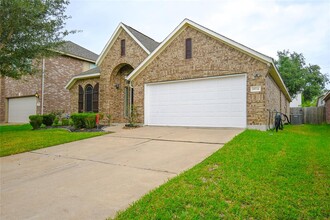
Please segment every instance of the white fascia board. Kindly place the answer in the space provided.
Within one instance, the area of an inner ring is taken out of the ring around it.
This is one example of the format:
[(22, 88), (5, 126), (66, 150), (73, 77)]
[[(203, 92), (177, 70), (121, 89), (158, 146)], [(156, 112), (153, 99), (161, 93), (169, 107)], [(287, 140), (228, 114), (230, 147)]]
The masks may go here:
[(256, 58), (266, 63), (270, 63), (272, 62), (272, 58), (262, 54), (256, 51), (236, 42), (219, 34), (204, 27), (188, 19), (184, 19), (171, 33), (171, 34), (167, 36), (165, 40), (136, 68), (130, 75), (125, 78), (128, 80), (133, 80), (141, 70), (143, 70), (145, 66), (149, 65), (148, 64), (159, 51), (163, 50), (164, 45), (169, 43), (168, 42), (176, 35), (177, 35), (181, 28), (186, 25), (189, 25), (194, 28), (203, 32), (212, 37), (222, 41), (230, 46), (231, 46), (251, 55)]
[(127, 32), (130, 37), (134, 40), (149, 56), (150, 52), (136, 37), (135, 37), (121, 22), (117, 27), (105, 46), (102, 51), (96, 62), (96, 65), (98, 65), (98, 67), (103, 60), (105, 56), (114, 43), (115, 39), (118, 37), (121, 28)]
[(286, 94), (289, 98), (290, 103), (292, 101), (292, 97), (291, 97), (285, 84), (276, 66), (273, 61), (273, 59), (271, 63), (271, 64), (273, 68), (274, 68), (276, 73), (280, 80), (281, 84), (282, 84)]
[(119, 35), (119, 30), (122, 26), (121, 22), (117, 27), (112, 35), (103, 49), (101, 53), (96, 62), (96, 64), (98, 67), (104, 58), (106, 54), (113, 44), (114, 43), (114, 39)]
[(135, 40), (137, 44), (138, 42), (138, 44), (149, 56), (150, 52), (136, 37), (121, 23), (122, 28), (134, 39), (134, 42)]
[(152, 59), (155, 55), (156, 54), (160, 51), (161, 51), (165, 44), (167, 44), (172, 37), (185, 25), (186, 21), (186, 19), (180, 23), (162, 42), (145, 60), (130, 74), (125, 78), (128, 80), (133, 80), (136, 76)]
[(100, 73), (95, 73), (91, 74), (78, 76), (75, 76), (72, 78), (71, 79), (67, 84), (65, 87), (65, 89), (70, 89), (75, 82), (80, 79), (93, 78), (99, 77), (100, 75)]

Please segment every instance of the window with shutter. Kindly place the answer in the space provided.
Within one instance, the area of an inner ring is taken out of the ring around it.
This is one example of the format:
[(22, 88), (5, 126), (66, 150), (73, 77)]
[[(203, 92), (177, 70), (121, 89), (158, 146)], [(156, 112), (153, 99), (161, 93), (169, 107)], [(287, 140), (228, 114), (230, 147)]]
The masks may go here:
[(98, 113), (99, 109), (98, 108), (99, 92), (99, 83), (98, 83), (94, 86), (93, 91), (93, 111), (94, 113)]
[(81, 85), (79, 85), (78, 92), (79, 96), (78, 94), (78, 112), (81, 113), (82, 113), (84, 108), (83, 108), (84, 92), (84, 91)]

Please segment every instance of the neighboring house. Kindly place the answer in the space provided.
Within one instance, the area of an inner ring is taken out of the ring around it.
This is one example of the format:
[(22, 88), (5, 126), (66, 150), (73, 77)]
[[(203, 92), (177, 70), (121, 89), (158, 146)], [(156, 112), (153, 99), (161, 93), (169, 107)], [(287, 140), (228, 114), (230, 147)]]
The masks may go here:
[(301, 107), (302, 105), (302, 94), (300, 93), (298, 93), (294, 99), (293, 98), (291, 103), (290, 101), (290, 107)]
[(34, 114), (49, 113), (55, 111), (63, 111), (66, 113), (70, 113), (70, 96), (69, 91), (64, 88), (66, 84), (77, 72), (81, 72), (95, 67), (95, 62), (98, 56), (98, 55), (72, 42), (68, 41), (57, 50), (58, 56), (50, 58), (46, 58), (44, 61), (44, 70), (34, 75), (27, 75), (18, 80), (13, 79), (6, 77), (1, 77), (0, 86), (0, 122), (29, 122), (28, 116)]
[(330, 123), (330, 91), (328, 91), (325, 95), (323, 99), (323, 100), (325, 103), (326, 119), (326, 121), (329, 125)]
[(324, 94), (322, 95), (317, 98), (316, 107), (318, 107), (325, 106), (325, 102), (324, 99), (326, 95), (327, 94)]
[[(75, 76), (68, 83), (66, 88), (70, 90), (71, 98), (71, 112), (94, 111), (112, 115), (113, 122), (127, 122), (133, 106), (138, 114), (138, 121), (146, 125), (175, 126), (226, 127), (252, 128), (265, 130), (273, 120), (269, 121), (269, 111), (279, 111), (288, 115), (291, 98), (274, 64), (273, 59), (210, 30), (186, 18), (161, 44), (121, 22), (105, 46), (96, 63), (98, 67)], [(100, 89), (94, 92), (95, 87)]]

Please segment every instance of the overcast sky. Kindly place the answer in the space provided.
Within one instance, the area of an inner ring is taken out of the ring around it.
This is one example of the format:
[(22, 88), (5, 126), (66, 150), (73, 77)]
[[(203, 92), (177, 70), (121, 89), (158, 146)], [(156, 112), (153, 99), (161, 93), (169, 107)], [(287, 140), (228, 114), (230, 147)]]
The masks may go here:
[(276, 59), (277, 51), (287, 49), (304, 54), (307, 63), (320, 65), (322, 73), (330, 73), (330, 0), (312, 0), (306, 1), (298, 0), (294, 1), (252, 0), (168, 0), (137, 0), (133, 1), (93, 0), (72, 0), (67, 9), (67, 14), (73, 17), (67, 23), (67, 28), (81, 30), (83, 31), (66, 38), (98, 54), (99, 54), (120, 22), (125, 23), (159, 42), (165, 39), (183, 19), (187, 18), (218, 33)]

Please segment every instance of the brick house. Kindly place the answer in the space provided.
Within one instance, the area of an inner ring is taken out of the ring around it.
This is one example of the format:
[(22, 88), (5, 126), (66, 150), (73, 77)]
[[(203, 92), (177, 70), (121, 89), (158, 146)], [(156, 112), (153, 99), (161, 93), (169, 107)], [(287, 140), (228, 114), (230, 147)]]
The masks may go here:
[(269, 115), (269, 111), (279, 111), (289, 115), (289, 104), (291, 98), (274, 64), (273, 59), (208, 29), (186, 18), (163, 42), (159, 43), (121, 22), (105, 46), (96, 63), (98, 67), (74, 76), (65, 87), (70, 90), (71, 98), (71, 112), (95, 111), (111, 114), (114, 122), (127, 122), (133, 104), (138, 114), (138, 121), (147, 125), (186, 126), (213, 127), (230, 127), (253, 128), (265, 130), (273, 120)]
[(75, 74), (95, 67), (95, 62), (98, 56), (98, 55), (72, 42), (68, 41), (57, 50), (58, 56), (44, 59), (44, 70), (34, 75), (27, 75), (18, 80), (6, 77), (0, 77), (0, 122), (28, 122), (28, 116), (34, 114), (49, 113), (55, 111), (63, 111), (70, 114), (70, 92), (64, 88), (66, 84)]
[(326, 121), (326, 123), (330, 124), (330, 91), (328, 91), (325, 95), (323, 99), (325, 103)]

